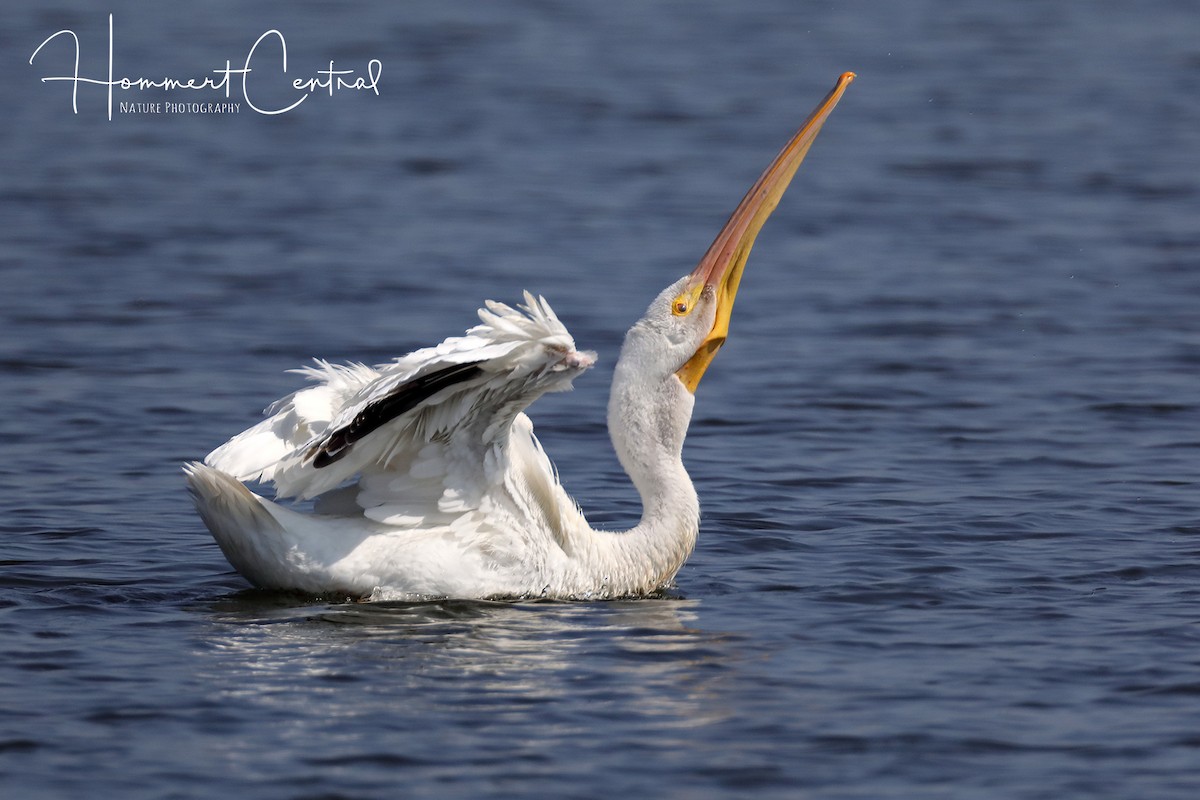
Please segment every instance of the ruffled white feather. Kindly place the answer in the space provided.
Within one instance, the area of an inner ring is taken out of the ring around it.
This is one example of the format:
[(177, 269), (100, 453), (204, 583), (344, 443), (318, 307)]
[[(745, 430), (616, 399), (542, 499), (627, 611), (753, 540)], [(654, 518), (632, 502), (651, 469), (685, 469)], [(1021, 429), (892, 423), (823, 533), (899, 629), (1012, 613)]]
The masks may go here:
[[(567, 389), (574, 377), (594, 364), (594, 354), (576, 352), (574, 340), (545, 300), (525, 292), (525, 304), (516, 308), (490, 301), (478, 312), (481, 323), (461, 335), (374, 367), (358, 364), (338, 365), (317, 359), (312, 366), (292, 370), (317, 384), (274, 402), (266, 411), (267, 418), (208, 454), (204, 463), (243, 481), (273, 483), (278, 497), (310, 498), (332, 490), (362, 472), (413, 467), (429, 473), (431, 461), (419, 458), (425, 446), (435, 439), (454, 445), (456, 437), (471, 437), (470, 446), (452, 445), (449, 450), (470, 461), (493, 445), (503, 448), (513, 418), (543, 392)], [(314, 467), (310, 449), (326, 434), (350, 424), (362, 411), (417, 378), (459, 364), (477, 364), (482, 371), (478, 378), (448, 387), (354, 445), (346, 458), (321, 469)], [(406, 498), (422, 483), (404, 486)], [(475, 484), (487, 477), (478, 473), (470, 477)]]

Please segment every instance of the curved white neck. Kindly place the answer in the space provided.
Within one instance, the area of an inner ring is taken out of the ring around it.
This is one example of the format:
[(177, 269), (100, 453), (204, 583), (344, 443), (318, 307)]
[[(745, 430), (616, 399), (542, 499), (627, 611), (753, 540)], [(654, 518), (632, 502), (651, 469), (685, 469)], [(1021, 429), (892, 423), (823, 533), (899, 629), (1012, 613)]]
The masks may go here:
[(634, 360), (622, 358), (616, 366), (608, 408), (609, 433), (619, 459), (640, 495), (644, 509), (639, 524), (622, 533), (596, 533), (594, 539), (602, 582), (612, 594), (646, 593), (669, 582), (693, 550), (699, 530), (699, 500), (682, 461), (682, 447), (694, 403), (692, 396), (673, 375), (665, 381), (648, 382)]

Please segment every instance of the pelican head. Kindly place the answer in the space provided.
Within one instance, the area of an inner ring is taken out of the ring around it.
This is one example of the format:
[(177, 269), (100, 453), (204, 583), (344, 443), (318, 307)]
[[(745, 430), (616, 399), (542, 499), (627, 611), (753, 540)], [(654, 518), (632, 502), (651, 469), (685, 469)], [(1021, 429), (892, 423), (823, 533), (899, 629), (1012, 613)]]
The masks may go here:
[(667, 302), (670, 314), (679, 319), (684, 327), (700, 328), (705, 332), (692, 354), (675, 373), (689, 391), (694, 393), (707, 368), (726, 339), (733, 305), (745, 265), (754, 242), (765, 221), (775, 208), (824, 123), (855, 76), (851, 71), (841, 75), (835, 86), (813, 111), (804, 123), (746, 194), (693, 272), (663, 293), (657, 302)]
[(662, 468), (638, 464), (650, 457), (646, 445), (651, 441), (661, 446), (662, 452), (673, 453), (681, 448), (691, 413), (696, 388), (727, 336), (731, 311), (749, 253), (759, 231), (779, 201), (819, 131), (855, 75), (847, 71), (816, 108), (747, 193), (696, 268), (667, 287), (653, 301), (642, 318), (628, 331), (615, 370), (609, 406), (609, 425), (618, 454), (630, 475), (661, 473)]

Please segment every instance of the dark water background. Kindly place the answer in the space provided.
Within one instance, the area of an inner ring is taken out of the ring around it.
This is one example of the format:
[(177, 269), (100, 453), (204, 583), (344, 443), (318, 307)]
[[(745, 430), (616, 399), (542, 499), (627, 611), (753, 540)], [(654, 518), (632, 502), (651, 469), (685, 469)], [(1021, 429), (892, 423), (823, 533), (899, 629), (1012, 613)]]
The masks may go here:
[[(486, 797), (1193, 798), (1200, 795), (1200, 21), (1194, 2), (673, 2), (123, 3), (24, 3), (0, 19), (0, 768), (4, 797)], [(669, 599), (591, 604), (356, 605), (246, 591), (192, 512), (177, 468), (251, 423), (262, 406), (298, 385), (282, 371), (316, 356), (379, 361), (463, 330), (484, 298), (515, 301), (523, 287), (546, 294), (578, 340), (606, 360), (569, 395), (545, 398), (533, 412), (545, 445), (595, 523), (629, 524), (637, 505), (606, 445), (602, 407), (620, 336), (658, 290), (693, 265), (749, 183), (842, 70), (860, 73), (760, 240), (746, 276), (730, 342), (701, 387), (686, 456), (705, 506), (701, 543)], [(258, 34), (275, 27), (287, 36), (290, 77), (382, 61), (380, 92), (315, 96), (289, 114), (116, 116), (108, 123), (102, 89), (82, 86), (75, 116), (67, 86), (37, 80), (71, 67), (65, 40), (28, 65), (37, 43), (63, 27), (80, 34), (82, 72), (104, 76), (107, 11), (115, 13), (117, 75), (191, 77), (242, 59)]]

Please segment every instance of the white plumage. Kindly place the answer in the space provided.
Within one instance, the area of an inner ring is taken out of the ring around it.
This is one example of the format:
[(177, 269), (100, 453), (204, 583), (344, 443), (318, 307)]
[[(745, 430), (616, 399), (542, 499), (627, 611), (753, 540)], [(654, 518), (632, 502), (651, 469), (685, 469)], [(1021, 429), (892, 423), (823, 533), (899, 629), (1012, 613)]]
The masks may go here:
[[(545, 300), (525, 293), (526, 304), (518, 310), (492, 301), (479, 311), (481, 323), (462, 335), (373, 368), (362, 364), (336, 365), (318, 359), (314, 366), (293, 370), (317, 383), (269, 405), (265, 421), (230, 440), (207, 457), (205, 462), (242, 480), (273, 482), (280, 496), (307, 499), (329, 491), (370, 466), (403, 468), (407, 460), (419, 473), (448, 455), (419, 445), (450, 433), (471, 432), (477, 440), (468, 456), (475, 457), (504, 444), (512, 417), (543, 393), (570, 388), (571, 379), (594, 363), (594, 354), (576, 352), (573, 339)], [(439, 374), (455, 367), (478, 367), (478, 373), (451, 383), (387, 429), (389, 434), (369, 437), (340, 460), (322, 469), (314, 468), (308, 449), (320, 446), (324, 435), (351, 425), (357, 416), (424, 376)]]
[[(648, 592), (672, 576), (694, 543), (699, 510), (684, 515), (688, 535), (666, 562), (655, 566), (641, 560), (648, 548), (633, 535), (591, 531), (582, 513), (560, 485), (523, 409), (544, 392), (567, 390), (574, 378), (594, 364), (595, 354), (580, 351), (547, 302), (527, 294), (519, 309), (492, 302), (479, 312), (482, 323), (461, 336), (379, 366), (318, 364), (298, 371), (316, 383), (269, 406), (266, 419), (210, 453), (203, 464), (187, 465), (188, 480), (201, 514), (231, 563), (257, 586), (376, 597), (505, 596), (603, 597)], [(453, 381), (337, 452), (342, 455), (321, 468), (315, 464), (335, 435), (407, 391), (422, 378), (459, 369)], [(313, 514), (303, 514), (250, 492), (241, 481), (273, 482), (278, 497), (316, 499)], [(639, 545), (624, 555), (619, 543)]]
[[(546, 300), (525, 293), (525, 304), (516, 308), (490, 301), (479, 313), (480, 323), (462, 335), (375, 367), (319, 362), (297, 371), (314, 383), (270, 405), (264, 420), (184, 469), (199, 512), (233, 567), (258, 587), (377, 598), (486, 597), (598, 598), (645, 594), (667, 586), (694, 548), (699, 528), (699, 502), (680, 455), (694, 403), (693, 392), (726, 335), (730, 311), (752, 243), (853, 74), (847, 72), (749, 191), (696, 270), (666, 288), (627, 334), (615, 369), (608, 410), (609, 428), (616, 453), (643, 500), (643, 517), (631, 531), (594, 531), (561, 485), (523, 410), (544, 393), (569, 389), (574, 378), (594, 365), (595, 353), (580, 351)], [(251, 492), (243, 482), (273, 483), (277, 497), (313, 501), (312, 512), (302, 512)]]

